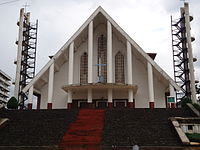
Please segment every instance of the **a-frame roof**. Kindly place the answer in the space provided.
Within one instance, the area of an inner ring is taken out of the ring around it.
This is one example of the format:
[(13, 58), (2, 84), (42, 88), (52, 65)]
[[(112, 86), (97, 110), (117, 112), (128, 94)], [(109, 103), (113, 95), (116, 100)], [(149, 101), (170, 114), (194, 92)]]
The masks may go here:
[(46, 65), (42, 68), (34, 78), (23, 90), (23, 92), (25, 92), (36, 82), (49, 68), (54, 61), (59, 58), (60, 55), (64, 53), (69, 46), (71, 42), (73, 42), (78, 36), (89, 24), (100, 12), (112, 25), (114, 27), (122, 34), (143, 57), (161, 74), (164, 78), (170, 82), (173, 87), (177, 90), (180, 90), (180, 88), (174, 81), (162, 68), (158, 66), (156, 62), (152, 60), (148, 54), (131, 38), (118, 24), (111, 18), (101, 6), (99, 6), (94, 12), (84, 23), (75, 33), (61, 48)]

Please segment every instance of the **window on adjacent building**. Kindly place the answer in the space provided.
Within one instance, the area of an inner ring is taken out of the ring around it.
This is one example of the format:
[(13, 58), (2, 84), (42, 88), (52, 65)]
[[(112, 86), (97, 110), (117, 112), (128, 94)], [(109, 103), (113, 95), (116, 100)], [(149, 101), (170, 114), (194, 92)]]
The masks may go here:
[(193, 130), (193, 125), (188, 125), (188, 130)]
[(115, 82), (118, 83), (125, 83), (124, 72), (124, 57), (122, 53), (120, 52), (118, 52), (115, 57)]
[(82, 57), (81, 55), (80, 68), (80, 83), (87, 83), (88, 81), (88, 55), (85, 51), (85, 53), (83, 53)]
[(98, 39), (98, 65), (99, 63), (98, 68), (98, 77), (102, 79), (103, 81), (100, 82), (106, 82), (107, 80), (107, 65), (106, 67), (107, 61), (107, 43), (106, 38), (103, 34), (99, 36)]

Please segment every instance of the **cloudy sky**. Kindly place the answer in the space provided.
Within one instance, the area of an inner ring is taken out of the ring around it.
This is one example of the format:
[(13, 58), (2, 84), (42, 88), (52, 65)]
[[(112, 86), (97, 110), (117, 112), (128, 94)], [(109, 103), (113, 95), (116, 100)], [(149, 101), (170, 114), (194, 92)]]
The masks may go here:
[[(25, 9), (31, 12), (31, 21), (39, 20), (38, 36), (37, 55), (36, 69), (37, 73), (49, 60), (48, 56), (56, 53), (62, 46), (74, 33), (95, 10), (98, 6), (102, 6), (105, 10), (146, 52), (153, 52), (157, 53), (156, 62), (173, 78), (173, 64), (172, 57), (171, 34), (171, 23), (170, 16), (172, 15), (174, 19), (179, 18), (179, 10), (183, 5), (183, 1), (177, 0), (56, 0), (0, 0), (0, 18), (1, 22), (0, 27), (0, 69), (10, 75), (14, 82), (15, 74), (15, 66), (12, 62), (16, 59), (17, 47), (15, 44), (18, 36), (18, 27), (16, 23), (19, 17), (19, 10), (27, 3), (29, 6)], [(190, 4), (190, 13), (194, 16), (194, 20), (191, 22), (192, 32), (196, 39), (193, 43), (193, 51), (194, 55), (199, 61), (195, 65), (195, 75), (197, 79), (200, 79), (200, 7), (200, 0), (188, 0)], [(11, 1), (12, 3), (4, 4)]]

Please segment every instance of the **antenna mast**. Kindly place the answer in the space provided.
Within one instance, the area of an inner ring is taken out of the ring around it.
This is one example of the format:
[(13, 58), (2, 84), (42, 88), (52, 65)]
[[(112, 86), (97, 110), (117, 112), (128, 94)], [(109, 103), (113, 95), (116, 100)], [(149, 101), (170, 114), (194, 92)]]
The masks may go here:
[(19, 27), (19, 32), (18, 41), (16, 41), (17, 46), (18, 44), (17, 53), (17, 61), (15, 61), (16, 66), (17, 64), (16, 70), (15, 87), (14, 96), (17, 98), (20, 105), (20, 109), (22, 109), (26, 108), (25, 103), (27, 99), (27, 94), (29, 93), (23, 93), (22, 91), (25, 86), (34, 78), (35, 74), (36, 51), (37, 39), (37, 34), (38, 22), (37, 20), (35, 24), (30, 23), (30, 12), (25, 12), (24, 8), (20, 9), (20, 20), (16, 23)]
[(189, 15), (189, 5), (188, 3), (184, 3), (184, 8), (183, 6), (180, 10), (181, 16), (178, 20), (173, 20), (171, 16), (171, 22), (172, 42), (173, 57), (174, 69), (174, 78), (176, 83), (180, 86), (181, 90), (176, 92), (176, 96), (177, 100), (181, 100), (181, 99), (186, 97), (192, 99), (193, 102), (196, 102), (196, 93), (195, 86), (194, 71), (193, 60), (197, 60), (193, 58), (192, 50), (192, 46), (191, 42), (195, 40), (195, 38), (191, 37), (190, 30), (191, 30), (190, 23), (193, 19), (193, 17)]

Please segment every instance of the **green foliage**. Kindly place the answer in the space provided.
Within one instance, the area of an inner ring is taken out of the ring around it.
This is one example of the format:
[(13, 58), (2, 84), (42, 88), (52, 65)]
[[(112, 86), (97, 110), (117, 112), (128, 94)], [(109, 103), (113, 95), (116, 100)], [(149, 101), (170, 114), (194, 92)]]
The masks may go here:
[(200, 134), (196, 133), (191, 133), (193, 134), (187, 133), (186, 134), (186, 135), (189, 139), (190, 141), (195, 142), (200, 142)]
[(181, 107), (187, 107), (187, 103), (191, 103), (192, 105), (192, 100), (189, 98), (183, 98), (181, 101)]
[(187, 107), (187, 103), (189, 103), (193, 105), (199, 112), (200, 110), (200, 105), (196, 103), (193, 103), (191, 99), (189, 98), (183, 98), (181, 102), (181, 107)]
[(11, 97), (7, 103), (7, 108), (10, 109), (17, 109), (19, 104), (18, 103), (17, 99), (15, 97)]
[(200, 105), (196, 103), (194, 103), (193, 105), (199, 112), (200, 110)]

